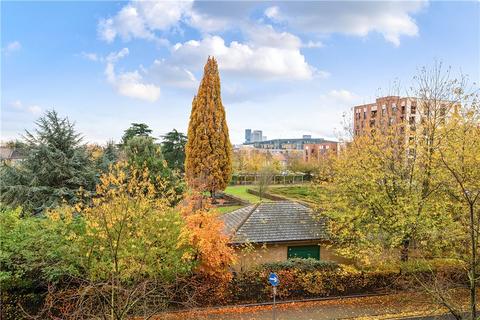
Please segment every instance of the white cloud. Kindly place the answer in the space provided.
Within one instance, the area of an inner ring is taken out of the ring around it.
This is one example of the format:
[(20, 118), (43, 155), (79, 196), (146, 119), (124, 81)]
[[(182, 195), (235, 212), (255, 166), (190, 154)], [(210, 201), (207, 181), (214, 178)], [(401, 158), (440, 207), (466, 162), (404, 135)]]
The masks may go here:
[(182, 64), (193, 65), (197, 67), (201, 66), (209, 55), (214, 55), (217, 59), (221, 70), (234, 73), (260, 76), (266, 78), (309, 79), (316, 75), (316, 70), (305, 61), (305, 57), (301, 54), (298, 48), (292, 47), (279, 48), (264, 46), (259, 46), (241, 43), (234, 41), (227, 45), (220, 36), (208, 36), (200, 41), (192, 40), (188, 41), (182, 44), (176, 44), (173, 48), (173, 52), (172, 57), (177, 64)]
[(129, 50), (128, 48), (124, 48), (117, 52), (113, 52), (108, 55), (106, 59), (108, 63), (114, 63), (123, 58), (129, 55)]
[(309, 41), (305, 44), (301, 45), (304, 47), (309, 48), (319, 48), (323, 47), (323, 43), (319, 41), (313, 41), (311, 40)]
[(130, 72), (121, 72), (117, 74), (115, 71), (115, 63), (120, 59), (130, 54), (128, 48), (124, 48), (118, 52), (114, 52), (108, 55), (106, 60), (107, 62), (105, 70), (105, 74), (108, 82), (113, 86), (120, 95), (152, 102), (156, 101), (160, 96), (160, 88), (152, 83), (145, 83), (143, 77), (138, 70)]
[(36, 105), (31, 105), (33, 106), (29, 106), (27, 110), (28, 110), (28, 112), (34, 115), (37, 115), (41, 113), (42, 112), (42, 108), (40, 106)]
[(18, 41), (15, 41), (8, 43), (6, 47), (5, 46), (4, 51), (6, 54), (10, 54), (21, 49), (21, 43)]
[[(264, 12), (264, 16), (275, 22), (280, 23), (303, 34), (327, 35), (333, 33), (340, 33), (364, 37), (371, 32), (381, 33), (385, 39), (398, 47), (401, 36), (418, 36), (418, 28), (412, 16), (426, 6), (427, 2), (423, 0), (418, 1), (319, 1), (303, 2), (287, 1), (268, 7)], [(217, 2), (195, 1), (188, 1), (133, 1), (122, 7), (116, 15), (100, 20), (98, 26), (98, 32), (101, 39), (111, 43), (117, 36), (127, 41), (133, 38), (137, 38), (153, 40), (158, 38), (155, 33), (163, 32), (182, 27), (182, 22), (202, 32), (211, 33), (237, 29), (241, 30), (248, 29), (252, 22), (252, 13), (257, 6), (258, 2), (226, 2), (221, 5)]]
[(23, 105), (21, 101), (20, 100), (17, 100), (10, 102), (10, 105), (15, 108), (18, 109), (22, 109), (23, 107)]
[(10, 106), (18, 110), (21, 110), (22, 112), (26, 112), (36, 115), (40, 114), (42, 112), (42, 108), (38, 105), (31, 105), (27, 107), (23, 105), (25, 104), (20, 100), (14, 100), (9, 103)]
[(327, 95), (328, 98), (332, 98), (336, 100), (336, 101), (349, 103), (353, 101), (358, 100), (359, 97), (353, 93), (349, 91), (344, 89), (339, 89), (341, 90), (331, 90)]
[[(159, 38), (155, 35), (155, 31), (165, 31), (176, 26), (183, 16), (188, 14), (192, 5), (192, 1), (134, 1), (123, 7), (115, 16), (100, 20), (97, 29), (100, 38), (107, 42), (113, 42), (116, 37), (119, 37), (126, 41), (136, 38), (151, 40), (158, 40)], [(166, 42), (160, 38), (161, 43)]]
[(100, 57), (95, 53), (91, 53), (83, 52), (82, 51), (81, 56), (84, 58), (91, 61), (95, 61), (95, 62), (100, 60)]
[(198, 85), (198, 81), (194, 75), (189, 69), (171, 64), (164, 59), (160, 60), (155, 60), (152, 66), (148, 70), (150, 77), (156, 80), (162, 84), (169, 85), (174, 87), (185, 88), (194, 88)]
[(278, 6), (274, 6), (267, 8), (265, 11), (265, 16), (273, 20), (278, 20), (279, 16), (279, 10)]
[(270, 25), (257, 25), (248, 27), (246, 31), (248, 35), (248, 42), (255, 46), (263, 46), (281, 48), (288, 48), (297, 49), (302, 46), (302, 42), (300, 38), (290, 33), (286, 32), (278, 32)]
[(396, 46), (400, 45), (400, 36), (418, 36), (418, 28), (411, 15), (417, 13), (426, 6), (427, 1), (349, 1), (329, 2), (320, 1), (304, 3), (292, 2), (283, 2), (273, 10), (269, 8), (264, 15), (268, 17), (274, 15), (275, 20), (287, 23), (289, 27), (302, 32), (307, 32), (315, 34), (322, 34), (341, 33), (364, 37), (371, 32), (381, 33), (385, 39)]

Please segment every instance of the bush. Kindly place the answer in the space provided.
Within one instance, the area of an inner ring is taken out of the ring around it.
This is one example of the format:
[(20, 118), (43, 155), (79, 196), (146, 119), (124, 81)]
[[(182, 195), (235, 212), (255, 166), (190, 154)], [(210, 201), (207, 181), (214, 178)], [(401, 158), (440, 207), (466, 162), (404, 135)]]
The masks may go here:
[(84, 230), (82, 220), (77, 218), (52, 220), (48, 217), (20, 217), (21, 209), (14, 210), (0, 207), (0, 240), (1, 248), (0, 261), (1, 269), (0, 274), (1, 290), (34, 290), (40, 287), (45, 288), (47, 284), (59, 282), (69, 276), (78, 276), (81, 271), (79, 260), (81, 256), (80, 250), (75, 244), (75, 240)]
[(280, 280), (277, 292), (279, 299), (296, 299), (346, 295), (370, 293), (393, 290), (403, 290), (417, 287), (419, 279), (426, 282), (431, 281), (434, 276), (441, 276), (459, 282), (460, 269), (450, 262), (433, 261), (431, 269), (419, 268), (415, 269), (412, 265), (409, 269), (391, 268), (384, 270), (373, 270), (363, 271), (348, 265), (338, 265), (332, 262), (324, 262), (312, 259), (294, 259), (283, 262), (265, 264), (256, 269), (235, 275), (230, 284), (229, 292), (231, 302), (259, 302), (271, 300), (272, 289), (267, 279), (270, 272), (276, 272)]
[(281, 270), (290, 270), (295, 269), (303, 272), (321, 270), (328, 270), (332, 271), (340, 267), (336, 262), (330, 261), (323, 261), (315, 259), (310, 258), (306, 259), (298, 258), (293, 258), (285, 261), (268, 263), (263, 264), (260, 268), (271, 272), (275, 272)]

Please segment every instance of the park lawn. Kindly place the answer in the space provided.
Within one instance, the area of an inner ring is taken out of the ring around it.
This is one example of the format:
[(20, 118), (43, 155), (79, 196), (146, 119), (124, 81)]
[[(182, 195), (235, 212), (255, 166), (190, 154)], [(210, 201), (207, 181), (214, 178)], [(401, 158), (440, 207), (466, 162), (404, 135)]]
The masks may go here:
[(222, 214), (228, 213), (241, 208), (244, 206), (238, 205), (236, 206), (231, 206), (217, 207), (217, 211)]
[(247, 192), (247, 189), (252, 188), (252, 186), (228, 186), (224, 192), (227, 194), (240, 198), (253, 204), (256, 203), (260, 202), (261, 200), (259, 197), (254, 195)]
[(301, 185), (294, 185), (284, 186), (286, 185), (278, 186), (271, 186), (267, 192), (276, 195), (287, 198), (288, 199), (302, 201), (311, 204), (318, 203), (321, 197), (325, 195), (325, 190), (321, 188), (312, 186), (311, 184), (303, 184)]

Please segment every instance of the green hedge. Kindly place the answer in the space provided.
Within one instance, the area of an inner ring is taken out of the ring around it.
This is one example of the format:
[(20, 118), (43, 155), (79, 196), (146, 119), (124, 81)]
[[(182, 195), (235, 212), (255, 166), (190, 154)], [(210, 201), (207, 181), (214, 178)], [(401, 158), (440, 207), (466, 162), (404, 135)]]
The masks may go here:
[(294, 258), (279, 262), (266, 263), (260, 266), (259, 270), (264, 270), (272, 272), (283, 270), (289, 270), (294, 269), (305, 272), (309, 271), (324, 270), (328, 270), (332, 271), (338, 269), (339, 267), (338, 263), (331, 261), (324, 261), (310, 258), (306, 259), (298, 258)]

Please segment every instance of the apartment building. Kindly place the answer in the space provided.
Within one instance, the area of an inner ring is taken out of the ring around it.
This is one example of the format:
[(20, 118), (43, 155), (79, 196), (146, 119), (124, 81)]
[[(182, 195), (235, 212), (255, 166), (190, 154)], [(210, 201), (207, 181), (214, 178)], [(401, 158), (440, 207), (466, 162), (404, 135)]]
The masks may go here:
[(336, 155), (338, 151), (338, 142), (330, 141), (324, 141), (320, 143), (312, 143), (304, 144), (303, 148), (304, 152), (303, 153), (303, 157), (304, 161), (308, 162), (319, 161), (328, 155), (332, 154)]
[[(418, 99), (409, 97), (389, 96), (377, 98), (375, 102), (354, 107), (354, 136), (360, 136), (370, 132), (374, 130), (385, 134), (390, 127), (397, 127), (402, 134), (408, 126), (413, 130), (420, 117), (417, 107)], [(399, 125), (403, 123), (403, 127)]]

